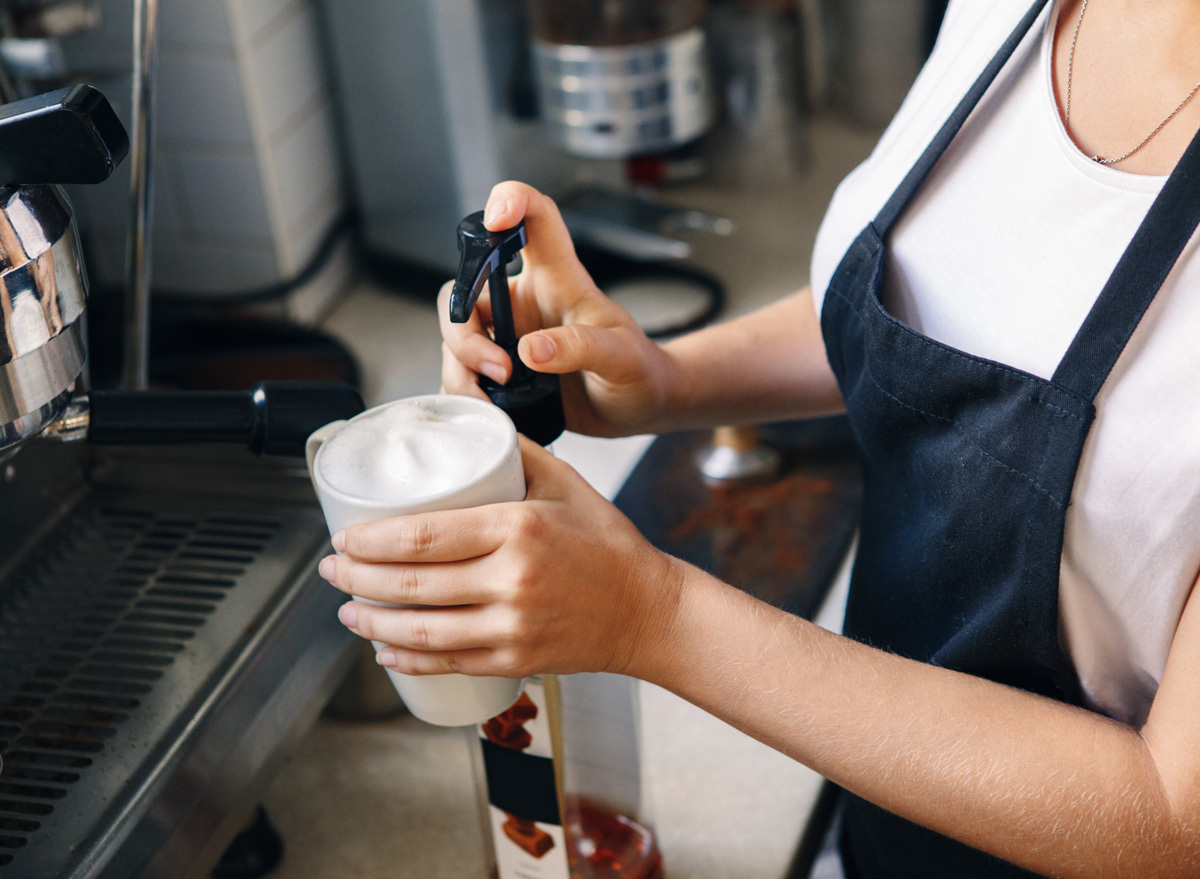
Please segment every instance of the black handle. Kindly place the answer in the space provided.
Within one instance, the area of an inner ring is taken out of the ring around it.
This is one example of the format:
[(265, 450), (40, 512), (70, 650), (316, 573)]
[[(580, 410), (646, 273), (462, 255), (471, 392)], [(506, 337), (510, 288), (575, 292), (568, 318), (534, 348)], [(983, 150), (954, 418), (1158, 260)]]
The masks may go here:
[(78, 85), (0, 106), (0, 184), (49, 184), (98, 183), (107, 179), (129, 152), (129, 137), (104, 95), (90, 86)]
[[(512, 323), (507, 284), (507, 267), (528, 241), (524, 221), (509, 229), (498, 232), (490, 232), (483, 223), (484, 211), (478, 211), (461, 220), (457, 230), (460, 266), (451, 294), (450, 317), (452, 322), (461, 323), (468, 321), (485, 284), (491, 283), (493, 322), (498, 344), (507, 349), (510, 343), (515, 351), (516, 337)], [(497, 308), (504, 313), (499, 316), (500, 322), (495, 321)], [(505, 281), (502, 291), (498, 290), (500, 278)]]
[(512, 314), (507, 268), (528, 241), (524, 221), (509, 229), (496, 232), (489, 231), (483, 224), (484, 212), (478, 211), (462, 220), (458, 228), (458, 244), (461, 256), (459, 269), (450, 298), (450, 320), (460, 324), (468, 320), (486, 283), (489, 287), (494, 340), (510, 355), (514, 371), (503, 386), (483, 375), (478, 383), (492, 401), (512, 418), (518, 431), (544, 446), (552, 442), (566, 429), (559, 376), (530, 370), (520, 359), (517, 352), (518, 342)]
[(224, 444), (244, 445), (257, 455), (303, 456), (307, 437), (325, 424), (355, 416), (365, 409), (360, 393), (348, 384), (333, 382), (296, 382), (263, 382), (244, 392), (95, 391), (90, 394), (90, 424), (87, 437), (92, 443), (113, 445)]

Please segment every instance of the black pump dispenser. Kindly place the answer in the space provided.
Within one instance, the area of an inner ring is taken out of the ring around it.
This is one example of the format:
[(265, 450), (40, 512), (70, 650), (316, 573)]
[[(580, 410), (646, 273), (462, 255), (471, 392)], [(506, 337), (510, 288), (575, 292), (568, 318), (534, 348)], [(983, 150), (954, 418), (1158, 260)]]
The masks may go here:
[(484, 213), (479, 211), (463, 219), (458, 227), (458, 239), (461, 261), (450, 299), (450, 320), (461, 324), (469, 319), (485, 283), (489, 285), (494, 339), (511, 357), (513, 368), (509, 381), (502, 385), (484, 376), (479, 377), (480, 386), (494, 403), (511, 417), (519, 432), (544, 446), (554, 441), (565, 429), (565, 421), (558, 375), (535, 372), (522, 362), (517, 353), (518, 342), (512, 315), (507, 267), (528, 241), (524, 221), (511, 229), (495, 232), (488, 231), (483, 222)]

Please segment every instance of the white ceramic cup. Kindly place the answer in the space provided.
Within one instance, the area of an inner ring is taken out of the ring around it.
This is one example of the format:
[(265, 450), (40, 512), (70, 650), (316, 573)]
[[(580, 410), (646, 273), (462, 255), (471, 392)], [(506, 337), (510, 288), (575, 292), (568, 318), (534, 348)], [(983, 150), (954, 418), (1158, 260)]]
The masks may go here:
[[(332, 422), (313, 433), (307, 441), (306, 454), (310, 474), (331, 534), (350, 525), (368, 523), (392, 517), (523, 500), (526, 489), (516, 430), (507, 415), (491, 403), (463, 396), (431, 395), (396, 401), (371, 409), (347, 421)], [(356, 422), (388, 407), (417, 404), (451, 415), (467, 414), (484, 417), (498, 429), (505, 445), (498, 463), (475, 480), (435, 494), (417, 497), (374, 500), (352, 496), (331, 486), (322, 474), (321, 453), (326, 443), (341, 431), (354, 429)], [(412, 714), (429, 723), (445, 726), (475, 725), (501, 713), (513, 704), (522, 692), (523, 680), (494, 677), (477, 677), (458, 674), (412, 676), (386, 669), (395, 687)], [(377, 651), (386, 645), (373, 641)]]

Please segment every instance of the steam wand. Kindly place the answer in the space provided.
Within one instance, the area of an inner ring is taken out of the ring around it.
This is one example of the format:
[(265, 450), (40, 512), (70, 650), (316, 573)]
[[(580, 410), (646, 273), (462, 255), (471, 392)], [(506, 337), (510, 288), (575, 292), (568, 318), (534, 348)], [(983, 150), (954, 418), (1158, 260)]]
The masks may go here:
[(125, 346), (121, 386), (128, 390), (143, 391), (148, 387), (151, 278), (151, 245), (154, 193), (154, 165), (158, 15), (158, 0), (135, 0), (133, 25), (132, 140), (130, 219), (126, 251)]

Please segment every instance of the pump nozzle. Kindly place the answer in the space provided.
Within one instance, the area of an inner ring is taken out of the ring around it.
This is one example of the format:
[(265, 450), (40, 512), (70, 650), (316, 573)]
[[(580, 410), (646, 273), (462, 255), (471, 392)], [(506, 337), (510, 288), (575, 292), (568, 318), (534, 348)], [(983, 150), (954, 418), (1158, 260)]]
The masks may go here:
[(533, 371), (521, 361), (517, 353), (518, 340), (512, 314), (507, 267), (528, 241), (524, 221), (510, 229), (497, 232), (488, 231), (483, 222), (484, 213), (480, 211), (466, 217), (458, 226), (458, 243), (461, 259), (450, 300), (450, 320), (456, 323), (467, 322), (486, 282), (489, 288), (494, 339), (511, 357), (513, 370), (508, 382), (502, 385), (480, 375), (480, 385), (492, 401), (512, 418), (518, 431), (542, 445), (547, 445), (559, 436), (566, 427), (558, 375)]
[[(483, 212), (477, 212), (463, 219), (458, 228), (458, 244), (461, 257), (458, 274), (451, 294), (450, 315), (452, 321), (458, 323), (466, 322), (473, 310), (485, 283), (498, 271), (506, 277), (506, 268), (528, 241), (524, 221), (510, 229), (493, 233), (486, 229), (483, 222)], [(507, 286), (504, 298), (507, 303)], [(506, 343), (497, 339), (502, 346)]]

